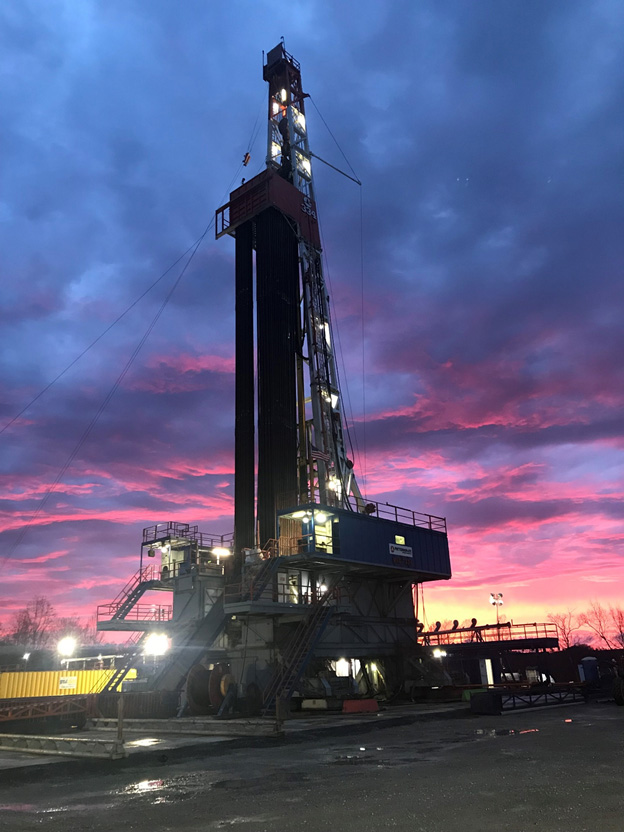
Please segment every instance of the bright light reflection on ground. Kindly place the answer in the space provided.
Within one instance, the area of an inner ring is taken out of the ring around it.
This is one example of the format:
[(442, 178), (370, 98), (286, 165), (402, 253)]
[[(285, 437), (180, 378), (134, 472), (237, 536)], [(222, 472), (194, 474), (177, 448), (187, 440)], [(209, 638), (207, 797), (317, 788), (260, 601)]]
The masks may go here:
[(128, 747), (145, 747), (155, 745), (162, 741), (156, 738), (144, 738), (125, 743)]
[(158, 779), (160, 780), (145, 780), (129, 786), (125, 790), (126, 793), (141, 793), (161, 789), (164, 785), (164, 780)]

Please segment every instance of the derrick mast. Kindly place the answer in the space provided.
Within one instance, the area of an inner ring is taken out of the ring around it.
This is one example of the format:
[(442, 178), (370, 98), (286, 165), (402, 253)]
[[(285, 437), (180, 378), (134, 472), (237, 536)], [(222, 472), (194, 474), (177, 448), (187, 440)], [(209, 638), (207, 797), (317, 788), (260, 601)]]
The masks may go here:
[[(275, 511), (288, 506), (317, 502), (338, 508), (361, 510), (364, 504), (345, 448), (341, 396), (333, 344), (329, 298), (323, 274), (322, 256), (310, 152), (300, 66), (281, 43), (268, 53), (263, 75), (268, 84), (268, 121), (266, 169), (232, 193), (229, 203), (217, 211), (217, 238), (226, 232), (236, 237), (236, 362), (235, 519), (236, 551), (255, 545), (264, 546), (275, 534)], [(256, 430), (257, 434), (257, 486), (254, 477)], [(256, 313), (254, 320), (254, 249)]]

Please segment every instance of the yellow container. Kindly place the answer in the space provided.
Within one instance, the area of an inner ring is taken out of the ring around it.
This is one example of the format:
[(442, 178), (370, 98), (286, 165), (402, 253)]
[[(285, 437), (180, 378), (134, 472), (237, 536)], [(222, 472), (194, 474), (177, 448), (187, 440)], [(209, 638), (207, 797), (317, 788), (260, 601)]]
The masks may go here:
[[(54, 671), (12, 672), (0, 673), (0, 699), (87, 694), (100, 692), (115, 672), (114, 668), (103, 670), (64, 670)], [(124, 679), (136, 679), (136, 671), (133, 667), (128, 673)], [(121, 690), (121, 685), (116, 689)]]

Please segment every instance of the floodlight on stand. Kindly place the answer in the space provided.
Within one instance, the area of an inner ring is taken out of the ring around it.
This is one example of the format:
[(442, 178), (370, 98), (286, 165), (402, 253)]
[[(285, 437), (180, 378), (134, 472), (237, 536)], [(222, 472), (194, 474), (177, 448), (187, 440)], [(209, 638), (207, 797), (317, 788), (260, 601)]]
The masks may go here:
[(489, 597), (490, 604), (494, 605), (496, 609), (496, 619), (497, 627), (499, 624), (499, 609), (503, 604), (503, 593), (490, 593), (490, 599)]
[(155, 657), (164, 655), (169, 648), (169, 640), (167, 635), (153, 632), (147, 637), (143, 651), (145, 655), (150, 655)]
[(73, 655), (76, 649), (77, 645), (76, 639), (70, 636), (66, 636), (59, 641), (57, 645), (57, 651), (60, 656), (67, 658)]
[(230, 556), (232, 553), (230, 549), (223, 547), (214, 547), (212, 550), (212, 554), (216, 555), (217, 561), (217, 565), (221, 564), (220, 563), (220, 558)]

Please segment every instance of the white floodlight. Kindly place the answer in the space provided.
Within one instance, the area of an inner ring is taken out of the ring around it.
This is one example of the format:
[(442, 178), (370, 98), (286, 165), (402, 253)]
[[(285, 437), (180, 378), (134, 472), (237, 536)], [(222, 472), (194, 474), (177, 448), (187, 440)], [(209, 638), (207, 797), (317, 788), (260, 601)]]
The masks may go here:
[(77, 643), (76, 638), (69, 636), (63, 638), (58, 642), (57, 647), (57, 651), (61, 657), (69, 657), (73, 655), (77, 647)]
[(438, 648), (434, 649), (432, 654), (434, 658), (442, 658), (447, 656), (447, 652)]
[(321, 512), (317, 512), (315, 516), (316, 522), (320, 524), (322, 524), (326, 523), (327, 519), (327, 515), (325, 513)]
[(162, 656), (169, 650), (169, 640), (167, 635), (159, 633), (151, 633), (146, 640), (144, 648), (144, 654), (154, 656)]
[(31, 654), (28, 652), (26, 652), (22, 657), (24, 661), (28, 661), (29, 659)]
[(232, 553), (230, 549), (223, 547), (214, 547), (212, 550), (212, 554), (216, 555), (217, 561), (218, 566), (221, 558), (231, 556)]
[(497, 627), (499, 624), (499, 607), (503, 605), (503, 593), (490, 593), (490, 604), (494, 605), (496, 609), (496, 619)]

